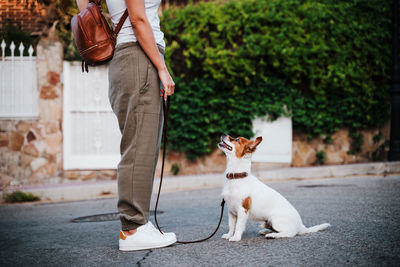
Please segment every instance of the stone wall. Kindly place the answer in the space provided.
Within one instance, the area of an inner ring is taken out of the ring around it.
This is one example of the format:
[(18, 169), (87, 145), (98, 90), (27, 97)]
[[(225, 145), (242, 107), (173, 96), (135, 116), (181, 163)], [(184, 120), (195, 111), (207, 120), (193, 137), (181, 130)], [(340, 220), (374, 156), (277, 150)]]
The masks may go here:
[(31, 120), (0, 120), (0, 186), (42, 183), (59, 181), (63, 171), (62, 168), (62, 84), (60, 81), (63, 63), (63, 47), (60, 42), (48, 39), (42, 39), (37, 46), (36, 50), (37, 54), (36, 60), (38, 84), (38, 90), (40, 90), (39, 109), (39, 115), (37, 119)]
[[(387, 160), (388, 145), (390, 134), (390, 122), (379, 129), (374, 129), (364, 130), (359, 132), (363, 137), (363, 142), (360, 148), (360, 152), (354, 155), (350, 153), (353, 141), (347, 129), (340, 130), (331, 136), (331, 141), (327, 142), (326, 138), (320, 137), (308, 140), (306, 134), (298, 133), (293, 133), (292, 154), (292, 160), (291, 164), (277, 163), (253, 163), (252, 167), (253, 171), (275, 168), (288, 167), (304, 167), (322, 164), (327, 165), (357, 163), (362, 163), (376, 161), (383, 161)], [(206, 157), (201, 158), (195, 161), (188, 161), (182, 153), (169, 152), (165, 164), (165, 175), (173, 175), (173, 165), (178, 166), (179, 170), (179, 175), (183, 175), (224, 172), (226, 165), (225, 155), (217, 148), (213, 153)], [(325, 154), (323, 162), (318, 163), (317, 156), (317, 152)], [(156, 174), (159, 175), (161, 170), (161, 156), (158, 162)]]
[(358, 163), (376, 161), (383, 161), (387, 159), (388, 145), (390, 134), (390, 123), (388, 123), (379, 129), (375, 129), (363, 130), (358, 133), (362, 135), (363, 142), (360, 148), (360, 152), (354, 155), (350, 153), (352, 148), (353, 140), (349, 135), (349, 131), (345, 129), (340, 130), (332, 135), (331, 141), (328, 142), (321, 137), (308, 140), (306, 134), (296, 133), (293, 135), (292, 156), (292, 166), (297, 167), (316, 165), (319, 164), (317, 158), (317, 152), (325, 154), (325, 160), (323, 160), (323, 164), (329, 165), (336, 164)]

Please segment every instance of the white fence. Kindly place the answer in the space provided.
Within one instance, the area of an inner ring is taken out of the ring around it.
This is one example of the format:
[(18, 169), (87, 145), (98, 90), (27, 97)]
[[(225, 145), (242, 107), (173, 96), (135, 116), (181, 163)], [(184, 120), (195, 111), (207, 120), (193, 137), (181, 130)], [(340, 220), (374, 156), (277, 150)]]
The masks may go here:
[(64, 61), (63, 69), (64, 77), (63, 116), (63, 131), (64, 135), (63, 150), (64, 169), (115, 169), (120, 159), (119, 147), (121, 136), (116, 117), (112, 111), (108, 98), (108, 70), (107, 66), (101, 66), (89, 69), (89, 73), (81, 73), (81, 62), (70, 62)]
[(21, 41), (18, 47), (20, 56), (14, 56), (16, 47), (16, 45), (12, 41), (9, 47), (11, 51), (11, 56), (5, 56), (6, 42), (3, 40), (0, 45), (1, 49), (0, 72), (0, 118), (34, 118), (38, 116), (38, 106), (39, 96), (37, 88), (36, 65), (36, 59), (33, 55), (34, 51), (32, 45), (29, 46), (28, 51), (29, 56), (22, 56), (25, 48)]

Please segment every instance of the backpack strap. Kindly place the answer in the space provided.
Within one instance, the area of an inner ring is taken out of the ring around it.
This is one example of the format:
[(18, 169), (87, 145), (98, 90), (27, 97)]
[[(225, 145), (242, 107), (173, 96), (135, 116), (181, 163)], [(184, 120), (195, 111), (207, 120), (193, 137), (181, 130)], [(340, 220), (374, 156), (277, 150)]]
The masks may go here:
[[(125, 21), (128, 16), (128, 11), (127, 8), (121, 17), (114, 31), (114, 35), (117, 36)], [(91, 2), (95, 3), (95, 4), (100, 6), (102, 0), (89, 0), (89, 2)]]
[(114, 34), (115, 36), (118, 35), (119, 31), (121, 30), (122, 26), (123, 25), (125, 21), (128, 16), (128, 10), (126, 9), (119, 21), (114, 31)]

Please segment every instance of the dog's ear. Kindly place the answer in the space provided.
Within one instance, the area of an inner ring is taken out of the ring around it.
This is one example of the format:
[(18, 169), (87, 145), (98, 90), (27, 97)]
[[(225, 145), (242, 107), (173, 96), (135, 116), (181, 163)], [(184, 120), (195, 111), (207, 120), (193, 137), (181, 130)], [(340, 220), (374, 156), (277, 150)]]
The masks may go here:
[(248, 151), (252, 153), (256, 150), (256, 147), (261, 143), (262, 139), (262, 137), (260, 136), (256, 138), (256, 140), (250, 142), (249, 146), (248, 147)]

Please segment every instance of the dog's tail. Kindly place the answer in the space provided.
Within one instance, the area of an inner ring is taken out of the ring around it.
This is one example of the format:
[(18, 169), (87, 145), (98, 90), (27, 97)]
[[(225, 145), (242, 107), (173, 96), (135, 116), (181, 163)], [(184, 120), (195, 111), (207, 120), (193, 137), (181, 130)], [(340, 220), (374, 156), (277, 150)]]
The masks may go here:
[(306, 228), (305, 226), (304, 233), (312, 233), (320, 231), (325, 229), (331, 226), (329, 223), (322, 223), (324, 224), (317, 225), (310, 227)]

